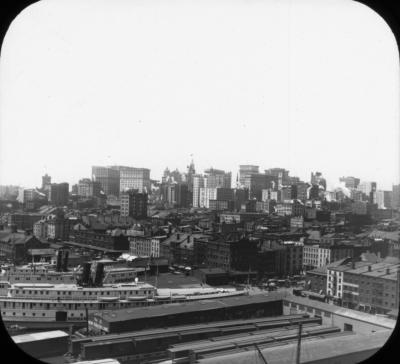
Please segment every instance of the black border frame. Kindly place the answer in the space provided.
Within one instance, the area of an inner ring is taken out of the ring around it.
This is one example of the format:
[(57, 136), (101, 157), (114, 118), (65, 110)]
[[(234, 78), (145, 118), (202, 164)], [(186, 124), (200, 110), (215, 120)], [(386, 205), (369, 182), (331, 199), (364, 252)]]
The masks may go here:
[[(400, 62), (400, 52), (399, 48), (400, 42), (400, 11), (396, 3), (399, 4), (396, 0), (353, 0), (365, 5), (370, 8), (383, 18), (391, 29), (396, 39), (399, 57)], [(0, 11), (0, 44), (2, 44), (6, 33), (9, 27), (12, 22), (20, 12), (30, 5), (41, 0), (4, 0), (0, 2), (2, 6), (2, 11)], [(363, 363), (369, 364), (376, 363), (393, 363), (397, 361), (395, 357), (400, 358), (400, 326), (398, 320), (395, 328), (390, 338), (379, 351)], [(5, 328), (3, 323), (0, 318), (0, 336), (2, 352), (2, 357), (8, 362), (12, 361), (24, 363), (30, 362), (37, 363), (42, 363), (42, 361), (33, 358), (21, 350), (13, 341)]]

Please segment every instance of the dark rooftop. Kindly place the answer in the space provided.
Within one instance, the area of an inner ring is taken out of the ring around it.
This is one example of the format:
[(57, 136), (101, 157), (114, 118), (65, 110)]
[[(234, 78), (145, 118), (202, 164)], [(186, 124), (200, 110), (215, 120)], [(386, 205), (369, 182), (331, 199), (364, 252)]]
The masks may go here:
[(196, 302), (166, 304), (158, 306), (154, 306), (135, 308), (123, 310), (97, 312), (92, 315), (103, 317), (104, 320), (111, 322), (115, 322), (128, 320), (141, 319), (153, 317), (159, 317), (176, 314), (210, 310), (252, 304), (269, 302), (282, 300), (288, 293), (282, 292), (270, 292), (272, 293), (248, 296), (244, 296), (229, 298), (208, 300), (204, 300)]

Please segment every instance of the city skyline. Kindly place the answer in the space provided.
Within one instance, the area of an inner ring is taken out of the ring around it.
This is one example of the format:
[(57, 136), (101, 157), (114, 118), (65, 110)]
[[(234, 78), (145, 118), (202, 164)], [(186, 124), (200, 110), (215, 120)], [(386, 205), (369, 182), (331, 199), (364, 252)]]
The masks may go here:
[[(282, 168), (288, 171), (290, 177), (299, 177), (302, 182), (310, 183), (311, 179), (311, 173), (320, 172), (325, 180), (326, 178), (327, 190), (332, 190), (340, 187), (344, 187), (344, 183), (339, 180), (344, 177), (352, 177), (360, 179), (360, 183), (367, 182), (377, 182), (377, 190), (392, 190), (393, 185), (394, 186), (398, 184), (394, 183), (387, 188), (384, 188), (380, 186), (379, 182), (370, 178), (363, 179), (353, 174), (343, 174), (337, 177), (334, 181), (329, 179), (324, 172), (325, 171), (314, 169), (310, 170), (308, 174), (304, 173), (305, 178), (302, 178), (301, 175), (295, 175), (285, 168), (281, 166), (268, 166), (264, 167), (260, 165), (259, 168), (259, 173), (264, 174), (266, 169), (277, 168)], [(0, 184), (2, 186), (18, 186), (24, 188), (40, 188), (42, 177), (48, 175), (51, 179), (52, 183), (68, 183), (71, 189), (72, 186), (78, 184), (79, 181), (86, 179), (95, 180), (91, 172), (86, 176), (81, 176), (76, 180), (62, 180), (57, 178), (50, 171), (46, 171), (38, 177), (38, 182), (33, 185), (21, 185), (16, 183)], [(150, 169), (150, 179), (154, 181), (162, 182), (162, 178), (165, 170), (168, 168), (170, 172), (177, 170), (183, 175), (188, 173), (189, 162), (183, 169), (175, 168), (171, 168), (166, 166), (158, 176), (153, 175), (151, 168), (143, 166), (139, 167), (130, 165), (124, 165), (116, 163), (114, 163), (107, 165), (97, 165), (95, 166), (108, 167), (112, 167), (121, 166), (139, 169)], [(200, 169), (198, 168), (196, 163), (192, 160), (194, 163), (196, 171), (196, 175), (205, 175), (205, 170), (212, 168), (222, 170), (226, 173), (232, 173), (231, 182), (232, 188), (235, 188), (237, 184), (237, 177), (239, 177), (239, 168), (234, 172), (220, 166), (211, 166)], [(247, 163), (247, 165), (258, 166), (254, 163)], [(91, 170), (94, 165), (89, 168)]]
[(96, 12), (92, 11), (93, 1), (42, 1), (28, 7), (13, 21), (3, 43), (0, 72), (1, 113), (0, 148), (0, 184), (18, 184), (29, 186), (39, 184), (40, 176), (47, 172), (57, 181), (73, 182), (90, 175), (90, 166), (119, 164), (150, 168), (154, 177), (161, 176), (164, 168), (184, 170), (192, 153), (199, 172), (211, 166), (235, 172), (239, 164), (253, 163), (263, 168), (282, 167), (304, 180), (309, 178), (310, 171), (321, 171), (333, 185), (342, 176), (351, 175), (378, 182), (378, 188), (387, 189), (399, 182), (399, 93), (398, 84), (399, 74), (397, 45), (388, 25), (372, 10), (359, 3), (331, 0), (322, 3), (314, 1), (250, 2), (231, 1), (229, 9), (224, 2), (193, 1), (187, 7), (179, 0), (167, 5), (157, 1), (112, 2), (96, 0)]

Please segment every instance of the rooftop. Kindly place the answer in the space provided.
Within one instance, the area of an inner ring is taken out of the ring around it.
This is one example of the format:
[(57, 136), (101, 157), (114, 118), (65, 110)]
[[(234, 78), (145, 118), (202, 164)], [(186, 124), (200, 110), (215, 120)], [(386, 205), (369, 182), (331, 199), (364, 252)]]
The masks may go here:
[(394, 259), (386, 260), (377, 263), (365, 262), (355, 262), (353, 267), (351, 263), (345, 265), (341, 265), (336, 267), (330, 267), (328, 268), (336, 271), (340, 271), (353, 274), (360, 274), (371, 277), (382, 278), (393, 280), (397, 280), (397, 272), (400, 271), (400, 263), (399, 259), (395, 260)]
[(52, 338), (57, 338), (66, 337), (70, 336), (65, 332), (60, 330), (54, 330), (56, 331), (51, 331), (32, 333), (28, 334), (18, 335), (12, 336), (13, 341), (18, 344), (20, 344), (28, 342), (44, 340)]
[(394, 329), (396, 324), (396, 320), (391, 319), (362, 312), (343, 307), (321, 302), (297, 296), (291, 295), (282, 299), (285, 301), (296, 303), (301, 305), (313, 307), (313, 308), (333, 313), (342, 316), (373, 324), (379, 326), (390, 329)]
[(98, 312), (93, 315), (98, 316), (109, 322), (116, 322), (128, 320), (143, 319), (154, 317), (161, 317), (167, 315), (186, 313), (211, 310), (238, 306), (251, 304), (272, 302), (282, 300), (286, 294), (281, 292), (272, 292), (272, 293), (220, 299), (205, 300), (186, 303), (178, 303), (166, 304), (158, 306), (154, 306), (135, 308), (126, 310), (106, 311)]
[[(301, 350), (301, 363), (313, 363), (322, 362), (334, 362), (334, 358), (338, 358), (358, 352), (365, 352), (365, 360), (370, 356), (369, 352), (372, 350), (376, 351), (383, 346), (389, 337), (390, 333), (386, 332), (376, 332), (376, 333), (365, 335), (359, 334), (328, 337), (318, 337), (302, 341)], [(259, 354), (255, 349), (242, 352), (238, 351), (231, 353), (198, 360), (198, 363), (205, 364), (217, 363), (220, 364), (238, 364), (250, 362), (259, 363), (264, 362), (259, 358)], [(262, 348), (261, 352), (268, 364), (284, 364), (288, 363), (288, 358), (293, 358), (293, 363), (295, 359), (297, 343), (288, 343), (285, 345), (280, 345)]]

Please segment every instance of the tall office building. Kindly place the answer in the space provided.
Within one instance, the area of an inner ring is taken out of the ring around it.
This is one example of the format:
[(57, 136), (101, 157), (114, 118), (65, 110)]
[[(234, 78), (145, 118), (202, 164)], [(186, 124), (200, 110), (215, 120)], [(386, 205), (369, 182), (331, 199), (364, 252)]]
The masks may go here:
[(162, 183), (179, 183), (183, 182), (182, 179), (182, 175), (177, 168), (173, 171), (170, 171), (168, 167), (164, 170), (164, 171), (162, 179)]
[(265, 174), (276, 177), (278, 185), (279, 186), (286, 186), (290, 184), (289, 171), (283, 168), (270, 168), (272, 169), (265, 170)]
[(203, 188), (204, 186), (204, 177), (201, 175), (194, 175), (193, 178), (193, 207), (200, 207), (200, 188)]
[(367, 196), (369, 202), (372, 203), (376, 203), (375, 199), (377, 187), (377, 182), (363, 181), (359, 184), (358, 189), (360, 191)]
[[(141, 193), (151, 193), (150, 170), (145, 168), (124, 167), (120, 166), (118, 168), (120, 175), (120, 193), (132, 189), (137, 189)], [(118, 167), (110, 167), (116, 169)]]
[(199, 207), (204, 208), (209, 208), (209, 201), (212, 200), (216, 200), (217, 198), (217, 188), (204, 188), (204, 187), (199, 189)]
[(245, 183), (245, 179), (247, 175), (248, 176), (252, 174), (259, 174), (259, 166), (251, 165), (240, 165), (239, 168), (239, 186), (236, 187), (244, 187)]
[(375, 192), (374, 199), (374, 203), (376, 203), (379, 209), (385, 209), (385, 205), (384, 192), (386, 192), (382, 190), (378, 190)]
[(119, 196), (120, 188), (120, 171), (111, 167), (93, 166), (92, 169), (92, 177), (93, 181), (99, 182), (103, 191), (106, 195)]
[(211, 168), (204, 171), (204, 183), (206, 188), (231, 188), (231, 176), (232, 176), (231, 172), (227, 173), (225, 171)]
[(312, 171), (311, 176), (311, 184), (314, 185), (322, 186), (324, 189), (325, 191), (326, 189), (326, 179), (324, 178), (323, 177), (321, 172), (315, 172), (315, 175)]
[(42, 177), (42, 187), (41, 187), (43, 190), (46, 189), (47, 186), (51, 184), (51, 176), (50, 176), (46, 174), (43, 176)]
[(392, 188), (392, 201), (391, 205), (392, 209), (400, 210), (400, 184), (397, 185), (393, 185)]
[(121, 202), (120, 209), (120, 215), (123, 217), (128, 217), (128, 216), (139, 219), (147, 218), (147, 209), (148, 195), (145, 193), (140, 193), (136, 190), (129, 190), (121, 193), (120, 198)]
[(24, 209), (27, 211), (34, 210), (44, 205), (48, 202), (46, 194), (36, 189), (24, 189), (23, 192), (23, 199)]
[(231, 202), (233, 205), (234, 199), (234, 190), (230, 188), (210, 188), (204, 187), (206, 188), (200, 188), (199, 207), (206, 208), (210, 208), (210, 200)]
[(49, 196), (49, 200), (52, 205), (59, 206), (64, 206), (68, 204), (69, 198), (69, 184), (67, 183), (60, 183), (58, 184), (54, 183), (50, 185)]
[(193, 186), (194, 182), (193, 179), (196, 174), (195, 167), (193, 160), (192, 158), (190, 165), (187, 168), (187, 172), (184, 176), (184, 180), (188, 185), (188, 190), (189, 192), (193, 192)]
[(392, 208), (392, 191), (384, 191), (384, 204), (385, 208), (390, 209)]
[(249, 196), (252, 200), (254, 198), (261, 202), (262, 197), (262, 190), (272, 188), (277, 184), (277, 177), (265, 174), (256, 173), (258, 174), (252, 174), (246, 175), (243, 179), (243, 187), (249, 190)]
[(189, 200), (189, 196), (188, 185), (185, 183), (171, 183), (173, 184), (163, 185), (165, 187), (163, 190), (164, 198), (169, 204), (174, 205), (177, 207), (188, 207), (190, 202)]
[(90, 179), (86, 178), (80, 180), (77, 186), (77, 195), (83, 197), (95, 197), (100, 196), (101, 186), (100, 182), (90, 180)]
[(338, 180), (340, 180), (340, 182), (345, 183), (345, 187), (351, 189), (357, 189), (358, 186), (360, 182), (360, 179), (350, 176), (346, 177), (342, 177)]

